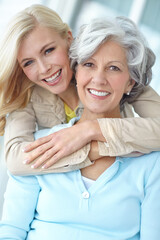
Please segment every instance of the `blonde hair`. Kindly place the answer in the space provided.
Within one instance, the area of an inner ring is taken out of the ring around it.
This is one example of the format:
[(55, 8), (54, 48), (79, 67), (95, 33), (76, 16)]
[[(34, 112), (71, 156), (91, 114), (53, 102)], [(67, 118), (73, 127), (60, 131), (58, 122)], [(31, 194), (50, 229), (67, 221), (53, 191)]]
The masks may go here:
[(18, 51), (21, 43), (24, 38), (39, 25), (53, 29), (60, 34), (62, 38), (65, 38), (70, 30), (67, 24), (65, 24), (56, 12), (45, 6), (37, 4), (34, 4), (18, 13), (13, 17), (9, 23), (0, 46), (0, 109), (0, 135), (4, 135), (4, 129), (6, 121), (6, 115), (11, 112), (20, 108), (24, 108), (29, 101), (34, 83), (29, 80), (23, 72), (21, 68), (18, 63), (17, 58)]

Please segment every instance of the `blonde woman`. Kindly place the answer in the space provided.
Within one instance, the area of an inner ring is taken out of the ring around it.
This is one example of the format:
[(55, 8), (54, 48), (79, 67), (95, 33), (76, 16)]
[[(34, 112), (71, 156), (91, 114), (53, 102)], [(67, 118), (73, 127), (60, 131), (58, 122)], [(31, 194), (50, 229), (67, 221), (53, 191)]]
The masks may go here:
[[(39, 129), (53, 126), (62, 123), (76, 116), (80, 116), (82, 111), (83, 107), (78, 98), (74, 82), (74, 75), (69, 66), (68, 51), (73, 38), (69, 28), (53, 10), (41, 5), (34, 5), (18, 13), (11, 21), (7, 29), (0, 47), (0, 64), (1, 68), (0, 75), (0, 133), (3, 134), (5, 129), (5, 155), (8, 169), (12, 174), (21, 175), (63, 171), (69, 171), (90, 164), (90, 160), (87, 155), (91, 152), (89, 143), (94, 140), (99, 141), (98, 152), (101, 156), (112, 156), (144, 153), (155, 151), (160, 149), (160, 135), (159, 120), (160, 98), (150, 87), (146, 87), (142, 84), (137, 98), (132, 100), (132, 104), (134, 109), (142, 118), (133, 118), (130, 104), (125, 103), (122, 112), (123, 119), (114, 118), (108, 119), (88, 120), (79, 125), (75, 125), (69, 129), (64, 129), (34, 142), (34, 133), (38, 127)], [(150, 82), (151, 76), (150, 72), (148, 76), (145, 71), (146, 85)], [(125, 98), (130, 98), (127, 94)]]

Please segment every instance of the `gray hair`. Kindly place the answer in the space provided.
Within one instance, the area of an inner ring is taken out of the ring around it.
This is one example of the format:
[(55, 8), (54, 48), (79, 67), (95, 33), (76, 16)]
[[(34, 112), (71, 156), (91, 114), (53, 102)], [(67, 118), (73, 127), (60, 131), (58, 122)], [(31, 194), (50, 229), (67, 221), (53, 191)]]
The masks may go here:
[(131, 91), (129, 96), (125, 94), (124, 95), (121, 101), (121, 107), (125, 101), (132, 102), (136, 99), (143, 90), (145, 86), (149, 85), (152, 78), (152, 67), (155, 61), (155, 55), (149, 47), (144, 37), (141, 32), (137, 29), (136, 25), (129, 19), (125, 17), (115, 17), (117, 18), (107, 20), (101, 19), (94, 19), (91, 23), (83, 25), (80, 29), (78, 36), (74, 40), (70, 48), (70, 52), (71, 66), (74, 72), (76, 69), (76, 65), (82, 63), (92, 56), (103, 43), (109, 40), (115, 41), (119, 44), (125, 49), (128, 66), (129, 71), (131, 79), (135, 80), (135, 84)]

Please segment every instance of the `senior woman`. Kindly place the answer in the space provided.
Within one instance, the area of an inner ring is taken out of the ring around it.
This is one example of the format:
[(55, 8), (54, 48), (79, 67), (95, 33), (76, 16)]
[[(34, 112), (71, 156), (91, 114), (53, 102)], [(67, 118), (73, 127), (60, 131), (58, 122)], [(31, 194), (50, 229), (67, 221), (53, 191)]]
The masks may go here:
[[(160, 223), (159, 219), (160, 213), (160, 152), (156, 152), (133, 158), (113, 157), (101, 157), (91, 165), (79, 170), (63, 173), (48, 174), (39, 176), (17, 177), (10, 176), (5, 202), (3, 218), (0, 225), (0, 239), (27, 239), (31, 240), (52, 239), (60, 240), (64, 239), (97, 240), (141, 240), (160, 240)], [(154, 54), (148, 47), (143, 37), (136, 27), (128, 18), (118, 18), (110, 20), (96, 20), (82, 28), (78, 36), (74, 41), (71, 47), (70, 54), (72, 62), (72, 66), (76, 73), (78, 94), (84, 106), (84, 108), (81, 118), (74, 118), (66, 125), (60, 125), (50, 130), (51, 133), (65, 127), (69, 127), (89, 119), (106, 118), (121, 118), (121, 110), (125, 101), (130, 101), (136, 97), (141, 89), (145, 88), (147, 84), (147, 78), (151, 73), (151, 68), (154, 62)], [(49, 130), (41, 130), (34, 135), (37, 138), (49, 133)]]

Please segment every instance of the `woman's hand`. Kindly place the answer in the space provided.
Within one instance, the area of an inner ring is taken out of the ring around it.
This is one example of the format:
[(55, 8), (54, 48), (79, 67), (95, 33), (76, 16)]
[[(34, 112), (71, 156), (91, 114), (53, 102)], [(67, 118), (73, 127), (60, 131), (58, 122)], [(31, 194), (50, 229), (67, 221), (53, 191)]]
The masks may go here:
[(101, 131), (98, 123), (95, 119), (94, 121), (85, 121), (77, 124), (69, 128), (66, 128), (42, 138), (38, 139), (32, 143), (27, 146), (24, 150), (28, 155), (27, 159), (23, 162), (26, 164), (29, 164), (36, 160), (34, 163), (31, 167), (33, 168), (37, 168), (41, 166), (43, 167), (41, 168), (47, 168), (51, 166), (56, 162), (62, 158), (69, 155), (74, 152), (78, 150), (93, 140), (98, 140), (99, 136), (101, 136)]

